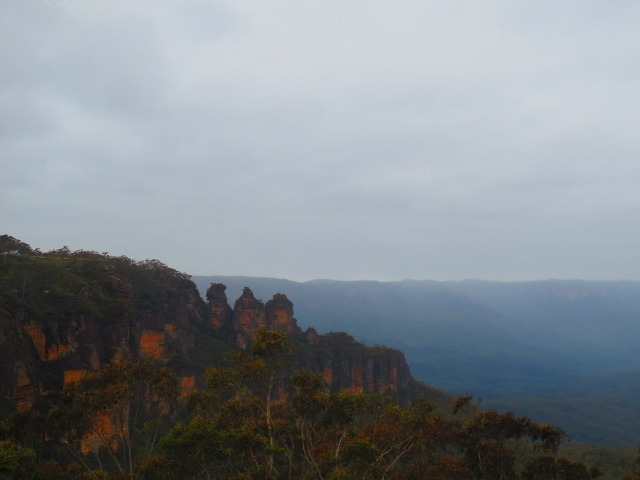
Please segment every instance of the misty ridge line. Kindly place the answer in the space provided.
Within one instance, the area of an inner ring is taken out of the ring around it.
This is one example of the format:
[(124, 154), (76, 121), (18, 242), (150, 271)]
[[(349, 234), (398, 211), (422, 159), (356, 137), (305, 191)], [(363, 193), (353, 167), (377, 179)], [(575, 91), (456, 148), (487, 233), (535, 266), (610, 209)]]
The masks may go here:
[[(416, 379), (453, 394), (471, 394), (482, 398), (485, 406), (510, 410), (564, 427), (576, 441), (616, 445), (640, 444), (640, 436), (629, 426), (640, 413), (640, 386), (636, 387), (633, 380), (640, 375), (640, 360), (635, 339), (640, 337), (640, 281), (538, 280), (524, 282), (407, 280), (390, 282), (374, 281), (335, 281), (323, 279), (301, 282), (266, 277), (194, 276), (193, 280), (202, 294), (211, 282), (224, 283), (231, 301), (248, 285), (258, 298), (269, 298), (276, 293), (285, 293), (293, 303), (294, 313), (301, 328), (314, 327), (318, 332), (345, 331), (367, 344), (388, 346), (403, 351)], [(619, 397), (610, 404), (615, 419), (590, 424), (588, 407), (615, 393)]]

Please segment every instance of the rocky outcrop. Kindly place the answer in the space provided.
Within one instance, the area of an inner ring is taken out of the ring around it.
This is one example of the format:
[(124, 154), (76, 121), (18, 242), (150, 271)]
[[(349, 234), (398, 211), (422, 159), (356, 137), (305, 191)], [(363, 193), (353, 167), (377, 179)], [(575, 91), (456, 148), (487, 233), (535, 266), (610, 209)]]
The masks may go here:
[(284, 294), (278, 293), (265, 304), (266, 323), (266, 327), (272, 329), (281, 330), (290, 335), (294, 335), (299, 336), (302, 332), (300, 328), (298, 327), (297, 322), (293, 315), (293, 303)]
[(206, 298), (208, 302), (209, 320), (210, 324), (216, 329), (220, 329), (226, 325), (230, 325), (233, 314), (233, 311), (228, 304), (227, 297), (225, 292), (227, 287), (223, 284), (217, 283), (213, 283), (208, 289), (206, 293)]
[(226, 304), (225, 286), (221, 284), (212, 284), (207, 291), (207, 298), (209, 302), (209, 311), (212, 315), (210, 322), (218, 332), (229, 332), (230, 338), (227, 339), (232, 346), (246, 350), (250, 348), (252, 339), (258, 329), (263, 328), (280, 330), (297, 339), (302, 333), (293, 314), (293, 303), (282, 293), (275, 294), (265, 305), (261, 300), (256, 299), (251, 289), (245, 286), (241, 295), (235, 302), (233, 310)]
[(404, 356), (402, 352), (381, 346), (369, 347), (357, 341), (345, 333), (332, 333), (320, 336), (312, 327), (305, 332), (300, 329), (294, 316), (293, 304), (284, 294), (278, 293), (265, 304), (256, 298), (250, 288), (245, 287), (240, 297), (236, 301), (233, 311), (226, 304), (225, 286), (221, 284), (212, 284), (207, 292), (210, 312), (214, 312), (215, 321), (210, 322), (220, 332), (227, 332), (227, 343), (237, 348), (248, 349), (257, 330), (261, 328), (276, 329), (287, 333), (291, 340), (300, 345), (296, 368), (306, 368), (323, 374), (332, 391), (349, 391), (355, 393), (389, 393), (401, 401), (407, 398), (407, 390), (412, 378)]
[(411, 373), (403, 353), (397, 350), (381, 346), (370, 347), (358, 342), (348, 334), (340, 332), (327, 334), (318, 336), (318, 345), (314, 348), (310, 348), (305, 357), (305, 367), (323, 374), (329, 386), (332, 391), (347, 391), (355, 393), (383, 393), (390, 394), (403, 403), (409, 401), (410, 394), (409, 387), (412, 382)]
[(235, 335), (234, 342), (235, 346), (242, 349), (248, 349), (251, 344), (251, 340), (258, 329), (266, 327), (266, 314), (264, 306), (261, 300), (256, 299), (252, 291), (247, 287), (245, 287), (241, 296), (236, 300), (233, 312), (232, 321), (233, 331)]
[(10, 248), (17, 244), (25, 254), (0, 256), (0, 365), (0, 411), (14, 408), (27, 409), (41, 395), (58, 390), (65, 384), (80, 379), (85, 372), (98, 370), (112, 360), (148, 358), (167, 364), (175, 355), (186, 354), (193, 350), (197, 325), (205, 323), (205, 305), (193, 283), (181, 274), (157, 262), (136, 263), (129, 259), (104, 257), (91, 252), (72, 254), (67, 251), (58, 252), (54, 255), (40, 254), (14, 239), (10, 243)]

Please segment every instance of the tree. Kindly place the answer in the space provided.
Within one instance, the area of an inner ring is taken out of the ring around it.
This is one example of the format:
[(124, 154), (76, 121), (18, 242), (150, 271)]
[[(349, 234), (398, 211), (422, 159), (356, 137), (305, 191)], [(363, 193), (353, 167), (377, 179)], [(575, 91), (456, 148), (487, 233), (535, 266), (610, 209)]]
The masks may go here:
[(31, 460), (35, 455), (32, 450), (24, 447), (10, 440), (0, 441), (0, 480), (10, 480), (14, 478), (14, 473), (18, 471), (23, 463)]
[(213, 479), (232, 478), (240, 472), (245, 471), (258, 470), (260, 466), (253, 461), (255, 453), (263, 449), (265, 445), (252, 429), (241, 420), (246, 416), (236, 411), (229, 411), (229, 415), (221, 412), (208, 419), (198, 414), (187, 423), (177, 423), (161, 441), (162, 453), (150, 458), (144, 465), (144, 477), (151, 479)]
[(287, 445), (287, 431), (286, 400), (288, 393), (288, 371), (295, 349), (283, 331), (260, 329), (255, 334), (250, 355), (243, 351), (233, 352), (229, 359), (229, 367), (210, 367), (205, 374), (206, 388), (191, 395), (187, 402), (196, 414), (186, 423), (179, 423), (161, 440), (162, 454), (147, 464), (145, 476), (149, 478), (171, 478), (166, 472), (179, 472), (182, 478), (231, 478), (241, 472), (260, 477), (271, 478), (292, 464)]
[(18, 468), (18, 456), (13, 453), (6, 445), (0, 443), (0, 480), (10, 480), (9, 474)]
[(524, 480), (593, 480), (601, 477), (604, 473), (596, 467), (587, 468), (583, 463), (576, 463), (564, 458), (557, 458), (551, 455), (543, 455), (530, 461), (526, 464), (521, 477)]
[(80, 380), (64, 387), (61, 404), (49, 412), (52, 424), (57, 425), (59, 438), (74, 456), (90, 470), (85, 454), (93, 453), (100, 469), (104, 467), (101, 453), (105, 452), (119, 473), (135, 477), (137, 464), (151, 456), (160, 437), (162, 424), (171, 414), (180, 391), (177, 376), (167, 368), (160, 368), (150, 363), (123, 362), (119, 361), (108, 365), (100, 371), (88, 374)]
[(271, 475), (274, 471), (274, 455), (276, 447), (276, 442), (274, 428), (273, 405), (275, 390), (278, 380), (282, 380), (283, 370), (290, 367), (296, 347), (289, 341), (285, 333), (277, 330), (259, 329), (254, 336), (252, 347), (253, 358), (243, 366), (243, 373), (250, 378), (262, 393), (260, 400), (257, 404), (264, 416), (270, 449), (268, 469)]

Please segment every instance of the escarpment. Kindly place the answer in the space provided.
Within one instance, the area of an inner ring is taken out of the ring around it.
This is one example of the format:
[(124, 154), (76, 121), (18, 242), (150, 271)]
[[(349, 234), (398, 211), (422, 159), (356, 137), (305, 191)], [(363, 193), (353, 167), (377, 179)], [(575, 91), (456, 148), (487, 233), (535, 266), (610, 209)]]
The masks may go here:
[(206, 293), (210, 312), (225, 312), (224, 315), (217, 314), (211, 322), (222, 335), (227, 335), (226, 339), (227, 343), (245, 350), (251, 347), (251, 339), (259, 328), (275, 329), (285, 332), (291, 340), (299, 345), (296, 368), (309, 369), (323, 374), (332, 391), (348, 391), (356, 393), (388, 393), (400, 400), (408, 400), (408, 390), (412, 379), (409, 368), (402, 352), (382, 346), (367, 347), (346, 333), (332, 333), (320, 335), (311, 327), (305, 333), (299, 327), (293, 311), (293, 304), (283, 293), (277, 293), (266, 304), (256, 298), (250, 288), (246, 287), (236, 301), (233, 310), (227, 303), (224, 285), (213, 283)]
[[(205, 301), (187, 275), (180, 273), (155, 260), (136, 262), (126, 257), (114, 257), (85, 251), (73, 252), (63, 249), (44, 254), (11, 237), (0, 237), (0, 415), (19, 409), (28, 409), (41, 396), (59, 391), (65, 384), (78, 380), (88, 372), (97, 371), (114, 360), (133, 360), (152, 361), (178, 369), (184, 394), (195, 388), (211, 358), (222, 358), (232, 349), (250, 349), (254, 335), (261, 328), (282, 330), (298, 347), (294, 369), (309, 369), (322, 373), (333, 391), (389, 393), (402, 400), (412, 379), (402, 352), (383, 347), (368, 347), (345, 334), (318, 334), (312, 327), (303, 332), (294, 316), (294, 304), (280, 292), (264, 303), (247, 286), (231, 307), (222, 284), (212, 284), (207, 291)], [(208, 359), (198, 363), (194, 358)]]
[[(91, 252), (71, 252), (64, 250), (41, 254), (25, 247), (8, 251), (0, 249), (0, 405), (0, 411), (29, 408), (40, 396), (58, 391), (67, 383), (79, 378), (86, 372), (99, 370), (113, 360), (148, 359), (166, 364), (176, 354), (187, 354), (194, 349), (195, 327), (206, 320), (205, 304), (192, 282), (184, 275), (156, 261), (135, 262), (125, 257), (110, 257)], [(6, 244), (26, 245), (15, 241)]]

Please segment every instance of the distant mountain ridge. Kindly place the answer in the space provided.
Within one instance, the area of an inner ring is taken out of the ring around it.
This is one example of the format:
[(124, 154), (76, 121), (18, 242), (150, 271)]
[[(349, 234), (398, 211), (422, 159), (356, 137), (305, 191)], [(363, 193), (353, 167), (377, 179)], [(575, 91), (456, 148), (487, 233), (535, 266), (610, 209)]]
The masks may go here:
[[(369, 344), (384, 344), (404, 351), (415, 378), (455, 394), (470, 393), (483, 398), (484, 406), (495, 406), (563, 426), (575, 441), (614, 445), (635, 445), (640, 443), (640, 393), (635, 379), (640, 372), (640, 359), (636, 344), (640, 334), (640, 282), (542, 281), (509, 283), (477, 281), (444, 282), (411, 280), (395, 282), (317, 280), (308, 282), (295, 282), (281, 279), (219, 276), (197, 277), (193, 279), (201, 291), (211, 281), (226, 283), (231, 299), (243, 285), (251, 286), (256, 295), (266, 297), (277, 291), (285, 291), (295, 304), (298, 317), (323, 332), (346, 330)], [(606, 405), (606, 412), (589, 411), (589, 406)]]

